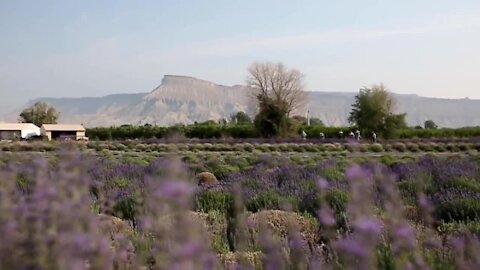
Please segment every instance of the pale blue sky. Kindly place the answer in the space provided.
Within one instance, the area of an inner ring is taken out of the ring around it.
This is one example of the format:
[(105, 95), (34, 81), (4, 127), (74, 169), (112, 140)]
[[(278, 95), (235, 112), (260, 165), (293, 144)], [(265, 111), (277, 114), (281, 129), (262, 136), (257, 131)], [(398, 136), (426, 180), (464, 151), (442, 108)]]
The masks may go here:
[(382, 82), (396, 93), (414, 93), (426, 96), (480, 98), (480, 0), (349, 0), (322, 1), (251, 0), (216, 0), (128, 1), (6, 0), (0, 0), (0, 112), (19, 106), (28, 99), (44, 96), (99, 96), (113, 93), (146, 92), (157, 86), (164, 74), (188, 75), (228, 85), (244, 83), (247, 66), (254, 61), (280, 61), (305, 73), (308, 91), (356, 91), (362, 86)]

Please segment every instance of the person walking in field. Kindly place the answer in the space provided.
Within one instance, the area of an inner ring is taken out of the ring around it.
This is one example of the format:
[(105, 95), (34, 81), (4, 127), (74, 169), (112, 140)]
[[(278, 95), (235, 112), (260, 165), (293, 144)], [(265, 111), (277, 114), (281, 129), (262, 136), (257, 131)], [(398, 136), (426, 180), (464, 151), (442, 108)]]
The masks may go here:
[(360, 132), (361, 131), (357, 130), (355, 132), (355, 138), (358, 140), (356, 141), (360, 141), (361, 137)]
[(341, 129), (339, 132), (339, 138), (342, 139), (343, 139), (343, 132)]
[(320, 134), (320, 137), (323, 141), (325, 139), (325, 135), (322, 131)]
[(302, 136), (303, 140), (306, 140), (307, 136), (306, 132), (303, 130), (302, 131)]
[(376, 143), (377, 141), (377, 135), (373, 130), (372, 135), (372, 139), (373, 143)]

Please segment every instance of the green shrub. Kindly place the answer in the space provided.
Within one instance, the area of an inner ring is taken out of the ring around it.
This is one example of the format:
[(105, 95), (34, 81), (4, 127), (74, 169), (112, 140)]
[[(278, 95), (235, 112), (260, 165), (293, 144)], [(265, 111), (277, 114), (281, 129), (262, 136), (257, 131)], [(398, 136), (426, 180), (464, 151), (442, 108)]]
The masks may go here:
[(353, 143), (346, 143), (344, 146), (347, 151), (352, 152), (357, 152), (359, 147), (358, 146), (360, 145)]
[(199, 214), (203, 215), (202, 219), (206, 226), (209, 234), (209, 238), (212, 248), (215, 252), (219, 254), (223, 254), (229, 252), (230, 250), (227, 239), (227, 221), (225, 215), (218, 211), (211, 211), (206, 214), (197, 212), (191, 213), (199, 216)]
[(478, 192), (480, 192), (480, 184), (478, 183), (473, 179), (465, 178), (466, 177), (461, 177), (459, 178), (452, 179), (448, 181), (447, 181), (443, 184), (445, 188), (452, 188), (470, 190)]
[(426, 152), (430, 152), (434, 150), (434, 145), (431, 143), (419, 143), (418, 146), (420, 151)]
[(115, 204), (113, 208), (113, 215), (117, 217), (122, 219), (132, 221), (135, 225), (136, 216), (138, 207), (138, 203), (136, 199), (132, 196), (129, 196), (129, 197), (122, 199)]
[(344, 178), (344, 170), (338, 166), (334, 166), (336, 167), (331, 167), (327, 168), (321, 172), (320, 173), (321, 176), (326, 179), (330, 181), (335, 181), (340, 180)]
[(454, 152), (459, 152), (460, 150), (458, 146), (456, 144), (448, 143), (445, 148), (446, 148), (447, 151)]
[(472, 146), (471, 145), (471, 144), (464, 143), (460, 143), (459, 145), (458, 143), (458, 149), (461, 151), (466, 151), (470, 150)]
[(382, 145), (377, 143), (373, 144), (369, 146), (369, 151), (378, 153), (379, 152), (383, 152), (384, 150)]
[(474, 221), (479, 219), (480, 215), (480, 201), (473, 198), (460, 198), (448, 201), (437, 206), (437, 207), (434, 213), (436, 218), (439, 220), (447, 222), (456, 221)]
[(403, 143), (394, 143), (392, 146), (393, 149), (399, 152), (403, 152), (407, 151), (407, 148), (405, 144)]
[(436, 143), (438, 144), (434, 144), (433, 147), (436, 152), (444, 152), (446, 151), (446, 147), (445, 144), (441, 143)]
[(295, 199), (291, 198), (285, 198), (278, 194), (272, 191), (267, 191), (256, 196), (246, 202), (246, 206), (247, 210), (253, 212), (257, 212), (261, 210), (278, 210), (282, 209), (284, 203), (288, 203), (293, 209), (297, 209), (298, 204)]
[(369, 148), (368, 145), (363, 144), (359, 144), (358, 146), (358, 150), (362, 153), (364, 153), (368, 152)]
[(328, 152), (337, 151), (339, 150), (337, 146), (338, 145), (327, 143), (325, 144), (323, 144), (323, 150)]
[(5, 152), (9, 152), (13, 150), (12, 149), (11, 145), (2, 145), (1, 148), (1, 150)]
[(295, 152), (305, 152), (306, 149), (304, 148), (303, 144), (294, 144), (296, 143), (290, 145), (290, 149)]
[(480, 152), (480, 143), (477, 143), (473, 145), (473, 148)]
[(248, 152), (252, 152), (254, 150), (254, 146), (253, 145), (249, 143), (245, 143), (244, 145), (243, 143), (243, 147), (244, 151)]
[(419, 146), (417, 144), (413, 143), (407, 143), (406, 146), (407, 150), (411, 152), (419, 152), (420, 150)]
[(396, 162), (397, 164), (397, 159), (390, 155), (385, 155), (381, 157), (380, 160), (381, 163), (386, 165), (390, 167), (391, 166), (395, 164)]
[(195, 196), (195, 205), (196, 211), (200, 211), (206, 213), (213, 211), (218, 211), (227, 217), (231, 216), (233, 208), (233, 195), (227, 192), (211, 190), (207, 190), (200, 193)]
[(109, 179), (107, 180), (107, 184), (113, 187), (121, 188), (123, 187), (127, 187), (129, 184), (129, 180), (127, 178), (121, 177), (115, 177), (111, 179)]
[(147, 149), (147, 145), (143, 144), (138, 144), (135, 146), (135, 150), (138, 152), (142, 152), (146, 150)]
[(28, 193), (32, 191), (33, 186), (34, 182), (27, 175), (23, 173), (19, 173), (16, 177), (16, 184), (17, 188), (23, 192)]
[(345, 212), (347, 208), (347, 205), (350, 199), (350, 195), (348, 192), (338, 189), (334, 189), (329, 191), (326, 193), (325, 199), (330, 206), (336, 212)]
[(259, 187), (259, 184), (257, 180), (255, 179), (246, 179), (242, 181), (242, 187), (247, 187), (253, 189), (255, 189)]
[(211, 173), (212, 173), (219, 179), (224, 179), (229, 175), (233, 173), (239, 172), (240, 170), (239, 168), (234, 166), (217, 162), (213, 161), (208, 163), (207, 162), (207, 167)]
[(389, 152), (393, 151), (393, 146), (390, 144), (387, 144), (383, 145), (383, 147), (385, 152)]
[(478, 221), (463, 221), (457, 222), (459, 221), (452, 221), (454, 222), (441, 223), (438, 227), (438, 231), (443, 234), (456, 234), (468, 231), (474, 234), (479, 234), (480, 232), (480, 222)]

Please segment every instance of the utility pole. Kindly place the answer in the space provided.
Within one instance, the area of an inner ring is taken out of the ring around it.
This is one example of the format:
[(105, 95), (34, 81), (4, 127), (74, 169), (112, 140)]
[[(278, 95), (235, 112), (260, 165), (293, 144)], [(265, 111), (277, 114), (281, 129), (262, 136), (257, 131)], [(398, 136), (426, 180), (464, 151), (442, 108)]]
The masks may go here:
[(307, 108), (306, 117), (307, 122), (307, 126), (310, 126), (310, 113), (309, 108)]

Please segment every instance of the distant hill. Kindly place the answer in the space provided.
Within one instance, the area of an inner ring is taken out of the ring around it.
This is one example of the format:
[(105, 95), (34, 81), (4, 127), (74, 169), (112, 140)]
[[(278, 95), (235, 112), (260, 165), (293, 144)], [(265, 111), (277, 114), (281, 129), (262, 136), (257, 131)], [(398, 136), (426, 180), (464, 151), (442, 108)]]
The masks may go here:
[[(106, 126), (126, 124), (141, 124), (148, 123), (162, 125), (172, 125), (178, 123), (191, 123), (204, 120), (227, 118), (233, 113), (240, 111), (253, 112), (253, 108), (247, 97), (248, 88), (240, 85), (232, 86), (223, 86), (207, 81), (185, 76), (166, 75), (159, 86), (149, 93), (127, 94), (118, 94), (101, 97), (69, 98), (40, 98), (29, 102), (25, 107), (37, 101), (44, 101), (56, 107), (61, 113), (60, 122), (81, 123), (89, 127), (98, 126)], [(480, 100), (427, 98), (414, 95), (395, 95), (397, 103), (397, 112), (406, 112), (408, 125), (423, 125), (424, 120), (432, 120), (442, 127), (451, 127), (474, 126), (480, 125)], [(330, 92), (309, 92), (309, 107), (311, 116), (319, 118), (328, 125), (337, 126), (347, 125), (347, 119), (356, 93)], [(18, 110), (6, 118), (13, 120), (17, 118)]]

